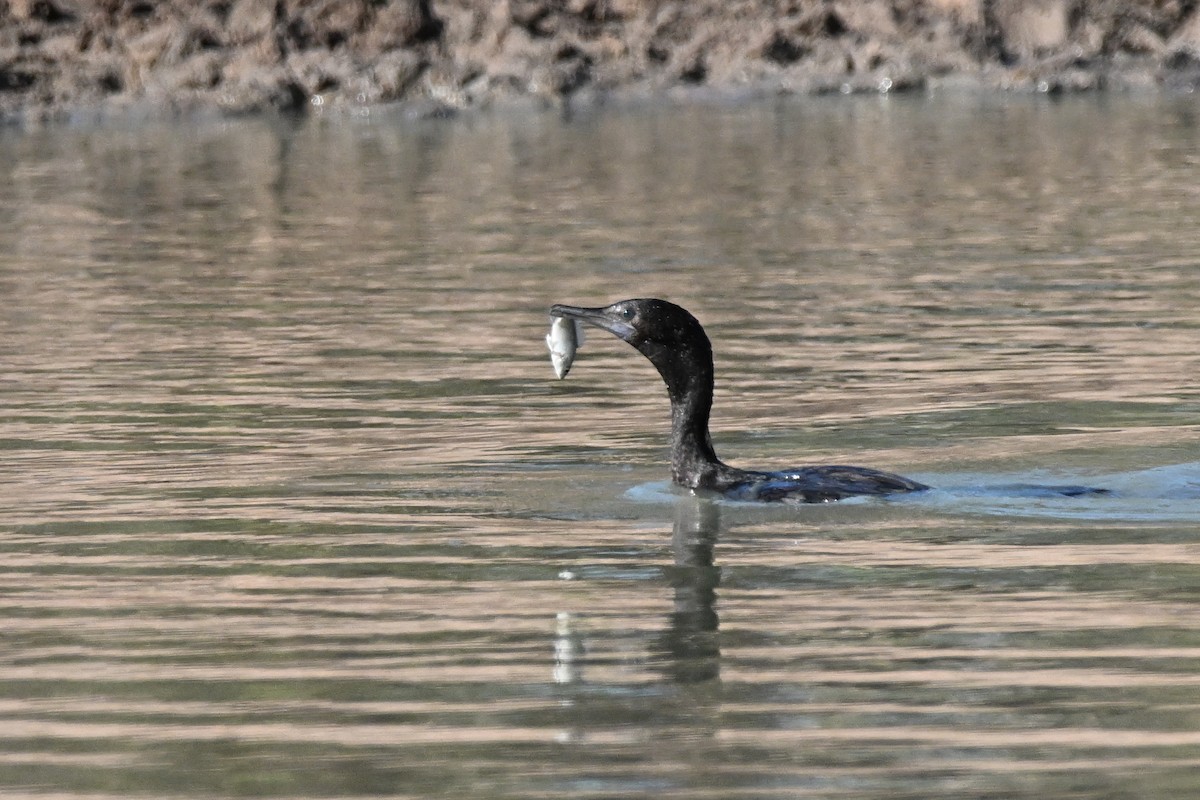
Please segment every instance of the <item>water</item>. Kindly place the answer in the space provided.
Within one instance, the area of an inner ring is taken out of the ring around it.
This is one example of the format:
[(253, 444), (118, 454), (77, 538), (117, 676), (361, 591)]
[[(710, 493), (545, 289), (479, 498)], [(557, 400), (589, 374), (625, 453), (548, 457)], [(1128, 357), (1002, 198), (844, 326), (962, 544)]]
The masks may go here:
[[(1184, 797), (1200, 791), (1200, 394), (1199, 127), (1191, 98), (842, 98), (711, 108), (624, 109), (579, 116), (261, 121), (0, 132), (0, 792), (7, 797), (955, 798)], [(594, 332), (565, 381), (555, 380), (542, 342), (551, 302), (596, 304), (633, 295), (666, 295), (695, 311), (717, 342), (717, 451), (737, 465), (779, 468), (826, 460), (897, 470), (940, 487), (921, 497), (796, 508), (707, 503), (665, 485), (666, 398), (651, 366), (620, 341)], [(1021, 482), (1084, 483), (1113, 489), (1108, 498), (1027, 497), (987, 488)]]

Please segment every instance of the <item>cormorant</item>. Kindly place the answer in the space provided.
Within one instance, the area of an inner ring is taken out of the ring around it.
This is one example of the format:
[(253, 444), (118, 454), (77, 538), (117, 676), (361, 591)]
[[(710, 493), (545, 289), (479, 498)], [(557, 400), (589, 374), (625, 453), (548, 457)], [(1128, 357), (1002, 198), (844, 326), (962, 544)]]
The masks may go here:
[(775, 472), (752, 471), (729, 466), (716, 457), (709, 434), (709, 422), (714, 390), (714, 367), (710, 340), (699, 322), (686, 309), (662, 299), (630, 299), (597, 309), (556, 304), (549, 310), (552, 316), (579, 320), (612, 333), (636, 348), (652, 362), (666, 383), (672, 411), (671, 459), (674, 484), (693, 490), (712, 491), (737, 500), (802, 503), (828, 502), (859, 495), (885, 495), (923, 491), (931, 487), (904, 477), (872, 469), (852, 466), (812, 466)]

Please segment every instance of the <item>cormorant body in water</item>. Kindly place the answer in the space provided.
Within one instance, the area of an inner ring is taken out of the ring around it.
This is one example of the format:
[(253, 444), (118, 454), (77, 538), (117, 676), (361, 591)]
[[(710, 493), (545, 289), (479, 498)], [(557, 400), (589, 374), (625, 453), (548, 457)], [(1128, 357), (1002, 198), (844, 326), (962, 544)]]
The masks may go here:
[(671, 453), (673, 481), (688, 489), (717, 492), (732, 499), (777, 502), (806, 503), (827, 502), (860, 495), (886, 495), (923, 491), (930, 487), (904, 477), (872, 469), (852, 466), (811, 466), (776, 472), (751, 471), (727, 465), (716, 456), (708, 429), (714, 389), (714, 370), (711, 343), (700, 323), (686, 309), (661, 299), (631, 299), (600, 308), (553, 305), (551, 316), (576, 319), (610, 332), (635, 347), (654, 364), (666, 384), (671, 403), (672, 421)]

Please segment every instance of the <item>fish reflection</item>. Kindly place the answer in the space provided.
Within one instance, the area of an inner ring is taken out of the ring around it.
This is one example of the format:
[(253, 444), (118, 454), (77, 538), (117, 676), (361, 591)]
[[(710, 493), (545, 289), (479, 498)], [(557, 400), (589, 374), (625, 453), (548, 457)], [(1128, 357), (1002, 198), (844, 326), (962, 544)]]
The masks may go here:
[(583, 638), (574, 625), (574, 615), (564, 611), (557, 614), (554, 644), (554, 658), (553, 679), (556, 684), (570, 684), (579, 681), (582, 676), (582, 660), (584, 653)]

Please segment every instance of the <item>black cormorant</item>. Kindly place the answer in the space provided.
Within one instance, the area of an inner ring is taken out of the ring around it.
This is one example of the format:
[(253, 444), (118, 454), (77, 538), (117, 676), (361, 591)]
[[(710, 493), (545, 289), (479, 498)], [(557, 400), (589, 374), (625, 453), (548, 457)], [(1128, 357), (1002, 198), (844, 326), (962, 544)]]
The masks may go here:
[(666, 383), (671, 403), (672, 421), (671, 453), (673, 482), (690, 490), (711, 491), (738, 500), (802, 503), (828, 502), (859, 495), (886, 495), (921, 491), (931, 488), (908, 478), (868, 468), (836, 465), (804, 467), (776, 472), (751, 471), (729, 466), (717, 458), (708, 429), (714, 389), (714, 371), (711, 343), (700, 323), (685, 308), (661, 299), (630, 299), (597, 309), (554, 304), (550, 315), (579, 320), (608, 331), (635, 347), (653, 363)]

